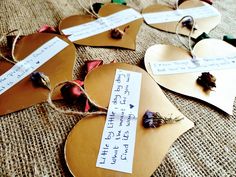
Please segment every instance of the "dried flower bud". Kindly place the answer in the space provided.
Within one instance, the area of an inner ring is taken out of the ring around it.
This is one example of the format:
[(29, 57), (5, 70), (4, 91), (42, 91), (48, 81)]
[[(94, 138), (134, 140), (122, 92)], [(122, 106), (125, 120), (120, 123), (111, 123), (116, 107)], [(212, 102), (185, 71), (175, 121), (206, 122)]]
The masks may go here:
[(194, 24), (192, 19), (190, 18), (182, 22), (182, 26), (185, 27), (190, 30), (193, 28), (194, 31), (198, 29), (194, 26), (194, 29), (193, 26)]
[(152, 112), (147, 110), (144, 115), (143, 118), (143, 126), (146, 128), (156, 128), (162, 125), (167, 124), (174, 123), (179, 121), (183, 119), (183, 118), (176, 117), (174, 118), (168, 117), (164, 117), (159, 114), (161, 113), (156, 112)]
[[(79, 100), (84, 99), (84, 95), (79, 86), (76, 85), (71, 83), (66, 83), (66, 84), (62, 86), (60, 90), (61, 92), (61, 94), (64, 100), (68, 103), (73, 104), (78, 102)], [(81, 86), (83, 86), (83, 82), (79, 80), (75, 80), (75, 82), (79, 84)]]
[(39, 87), (45, 87), (49, 89), (50, 91), (50, 82), (49, 77), (44, 74), (45, 73), (34, 71), (36, 72), (33, 72), (30, 76), (30, 78), (34, 86)]
[(202, 75), (198, 77), (196, 82), (198, 82), (196, 83), (203, 87), (204, 91), (212, 90), (212, 88), (216, 87), (216, 79), (213, 75), (208, 72), (204, 72), (201, 74)]
[(111, 37), (114, 39), (122, 39), (124, 34), (124, 31), (123, 31), (118, 28), (114, 28), (116, 29), (112, 29), (111, 33)]

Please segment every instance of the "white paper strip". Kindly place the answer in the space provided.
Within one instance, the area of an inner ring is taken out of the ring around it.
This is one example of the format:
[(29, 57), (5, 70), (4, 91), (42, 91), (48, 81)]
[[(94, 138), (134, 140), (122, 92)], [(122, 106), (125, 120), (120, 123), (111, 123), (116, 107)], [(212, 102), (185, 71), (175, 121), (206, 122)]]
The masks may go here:
[(55, 37), (45, 43), (21, 61), (16, 64), (9, 70), (2, 75), (0, 77), (0, 95), (22, 80), (23, 79), (50, 59), (65, 48), (69, 44), (57, 37)]
[(71, 35), (67, 38), (72, 42), (92, 36), (96, 35), (103, 32), (113, 29), (118, 27), (136, 20), (142, 18), (142, 15), (138, 12), (133, 9), (130, 8), (130, 9), (123, 10), (119, 12), (113, 14), (109, 16), (105, 17), (98, 18), (97, 20), (80, 25), (79, 25), (62, 30), (62, 32), (66, 35)]
[(235, 69), (236, 69), (236, 54), (234, 55), (222, 57), (213, 57), (209, 58), (197, 59), (197, 63), (194, 62), (190, 59), (180, 60), (166, 61), (150, 62), (150, 66), (152, 71), (154, 75), (160, 75), (177, 74), (184, 73), (199, 72), (203, 72), (215, 70)]
[(170, 11), (160, 12), (148, 13), (144, 13), (143, 16), (147, 24), (155, 24), (169, 22), (173, 22), (178, 21), (183, 17), (187, 15), (189, 15), (193, 17), (195, 19), (205, 18), (209, 17), (218, 16), (220, 15), (218, 11), (213, 7), (209, 5), (203, 5), (205, 6), (197, 7), (193, 8), (181, 9)]
[(103, 132), (100, 148), (96, 165), (98, 167), (129, 173), (132, 173), (133, 160), (135, 144), (136, 130), (138, 114), (141, 85), (141, 80), (142, 76), (141, 73), (134, 72), (117, 69), (111, 95), (105, 126)]

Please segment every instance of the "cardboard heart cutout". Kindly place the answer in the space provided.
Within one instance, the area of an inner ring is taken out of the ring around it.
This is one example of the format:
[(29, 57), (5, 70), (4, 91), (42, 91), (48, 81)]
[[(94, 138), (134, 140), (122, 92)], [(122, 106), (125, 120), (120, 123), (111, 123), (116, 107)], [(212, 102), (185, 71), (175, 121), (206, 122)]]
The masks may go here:
[[(191, 36), (191, 37), (196, 38), (202, 34), (203, 32), (208, 33), (213, 29), (219, 24), (221, 20), (221, 16), (219, 15), (220, 16), (209, 17), (205, 18), (195, 19), (197, 30), (195, 30)], [(178, 22), (179, 21), (174, 22), (169, 22), (157, 24), (147, 24), (155, 28), (165, 31), (169, 32), (176, 33), (176, 26)], [(173, 11), (175, 10), (170, 7), (165, 5), (156, 4), (143, 9), (142, 14), (146, 13), (157, 12)], [(206, 6), (210, 6), (210, 5), (204, 2), (192, 0), (187, 0), (189, 1), (184, 1), (183, 3), (179, 5), (179, 9), (193, 8), (195, 7)], [(190, 31), (185, 27), (183, 28), (180, 27), (179, 30), (179, 34), (182, 34), (188, 36)]]
[[(62, 36), (53, 34), (43, 33), (39, 33), (30, 35), (24, 37), (18, 41), (15, 50), (15, 57), (19, 60), (23, 59), (30, 54), (35, 50), (48, 41), (56, 36), (68, 43), (69, 45), (64, 49), (39, 68), (38, 67), (37, 71), (42, 72), (50, 78), (51, 87), (54, 87), (57, 83), (68, 80), (72, 80), (72, 74), (75, 58), (75, 48), (73, 44), (69, 40)], [(45, 101), (47, 100), (48, 92), (49, 92), (46, 88), (34, 87), (28, 76), (5, 92), (0, 96), (0, 115), (2, 115), (20, 110)], [(0, 70), (0, 75), (4, 73), (12, 67), (13, 65), (8, 62), (1, 60), (0, 65), (1, 65)], [(59, 93), (55, 93), (54, 99), (58, 98)]]
[[(69, 169), (74, 176), (85, 177), (89, 176), (104, 177), (113, 177), (117, 176), (128, 177), (149, 177), (155, 170), (161, 162), (173, 142), (183, 133), (194, 126), (193, 123), (177, 110), (177, 108), (173, 106), (165, 96), (158, 85), (155, 82), (146, 72), (139, 67), (122, 63), (114, 63), (101, 66), (95, 69), (88, 74), (84, 82), (86, 91), (92, 99), (98, 104), (105, 107), (108, 106), (113, 83), (116, 69), (118, 68), (142, 73), (142, 80), (139, 111), (138, 116), (135, 151), (133, 165), (133, 173), (131, 174), (108, 170), (96, 167), (96, 162), (100, 146), (102, 134), (105, 123), (105, 116), (87, 117), (78, 122), (70, 133), (65, 144), (65, 159)], [(172, 114), (173, 117), (178, 116), (184, 117), (184, 119), (179, 122), (174, 124), (164, 125), (155, 129), (145, 129), (142, 124), (142, 117), (146, 110), (156, 111), (164, 115), (170, 116)]]
[[(216, 88), (214, 88), (214, 91), (204, 92), (201, 86), (197, 85), (196, 80), (201, 74), (201, 72), (167, 75), (154, 75), (152, 71), (150, 66), (150, 62), (157, 61), (165, 61), (189, 59), (190, 60), (191, 58), (188, 51), (174, 46), (157, 44), (147, 49), (145, 56), (144, 61), (147, 71), (154, 79), (157, 83), (166, 88), (175, 92), (192, 97), (202, 100), (211, 104), (219, 108), (229, 114), (233, 114), (233, 107), (234, 101), (236, 94), (236, 69), (211, 71), (209, 72), (216, 77)], [(201, 58), (205, 57), (224, 56), (236, 53), (236, 48), (230, 45), (223, 41), (215, 39), (205, 39), (196, 44), (193, 50), (196, 56)]]
[[(115, 39), (111, 38), (110, 32), (112, 32), (110, 30), (90, 37), (75, 41), (74, 44), (93, 46), (111, 46), (125, 48), (135, 50), (136, 46), (136, 36), (143, 21), (143, 19), (139, 19), (132, 22), (126, 24), (119, 27), (119, 29), (123, 30), (128, 26), (130, 27), (126, 30), (125, 34), (122, 39)], [(94, 18), (90, 15), (75, 15), (66, 18), (61, 21), (59, 25), (59, 29), (61, 34), (63, 34), (62, 30), (71, 27), (87, 23), (96, 20), (95, 18)], [(98, 14), (103, 17), (113, 14), (122, 10), (129, 9), (130, 7), (125, 6), (112, 3), (108, 3), (108, 4), (103, 5), (100, 9)]]

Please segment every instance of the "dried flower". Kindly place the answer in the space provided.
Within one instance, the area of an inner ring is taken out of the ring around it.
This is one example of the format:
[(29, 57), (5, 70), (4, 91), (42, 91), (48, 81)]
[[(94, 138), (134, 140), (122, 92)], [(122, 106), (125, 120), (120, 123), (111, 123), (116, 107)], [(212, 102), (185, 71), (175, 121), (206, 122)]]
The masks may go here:
[(48, 25), (44, 25), (41, 27), (40, 28), (38, 31), (38, 33), (57, 33), (57, 30), (55, 29), (56, 28)]
[(184, 118), (176, 117), (174, 118), (161, 116), (161, 114), (157, 112), (152, 112), (148, 110), (147, 110), (144, 115), (143, 118), (143, 126), (146, 128), (156, 128), (161, 126), (161, 125), (174, 123), (179, 121), (183, 119)]
[(92, 61), (87, 61), (86, 63), (86, 67), (87, 71), (86, 72), (88, 73), (92, 70), (103, 64), (103, 60), (90, 60)]
[(194, 26), (194, 29), (193, 26), (194, 24), (192, 19), (190, 18), (188, 19), (186, 19), (186, 20), (182, 22), (182, 26), (185, 27), (190, 30), (193, 28), (194, 31), (198, 29)]
[(129, 27), (130, 26), (126, 26), (123, 31), (118, 28), (112, 29), (111, 32), (111, 37), (114, 39), (122, 39), (125, 33), (125, 32)]
[(204, 72), (201, 74), (202, 75), (198, 77), (196, 81), (197, 83), (198, 84), (203, 87), (204, 91), (212, 90), (212, 88), (216, 87), (216, 79), (213, 75), (208, 72)]
[(36, 72), (33, 72), (30, 76), (30, 78), (34, 86), (39, 87), (45, 87), (49, 89), (50, 91), (50, 81), (49, 77), (44, 74), (45, 73), (34, 71)]
[[(60, 90), (61, 92), (61, 94), (64, 100), (68, 103), (72, 104), (76, 103), (84, 97), (84, 95), (82, 91), (79, 86), (76, 85), (72, 83), (66, 83), (66, 84), (62, 86)], [(73, 81), (77, 83), (81, 86), (83, 86), (83, 81), (77, 80)]]

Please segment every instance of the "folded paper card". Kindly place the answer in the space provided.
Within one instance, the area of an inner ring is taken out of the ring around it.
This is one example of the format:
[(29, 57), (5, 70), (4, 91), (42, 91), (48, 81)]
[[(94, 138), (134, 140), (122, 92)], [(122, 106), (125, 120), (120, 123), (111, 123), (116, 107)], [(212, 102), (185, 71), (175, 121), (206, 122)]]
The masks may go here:
[[(219, 108), (229, 114), (233, 114), (233, 106), (236, 93), (236, 54), (236, 48), (223, 41), (214, 39), (203, 39), (194, 46), (194, 53), (198, 59), (193, 60), (189, 54), (189, 52), (183, 49), (174, 46), (158, 44), (150, 47), (146, 52), (144, 60), (145, 60), (145, 66), (148, 72), (154, 79), (157, 83), (164, 87), (173, 91), (205, 101)], [(198, 85), (196, 81), (202, 72), (210, 72), (216, 79), (216, 87), (211, 91), (205, 91), (202, 87)]]
[[(99, 46), (114, 46), (124, 48), (133, 49), (134, 51), (136, 44), (136, 36), (143, 21), (141, 14), (133, 9), (127, 6), (109, 3), (102, 6), (98, 14), (100, 17), (97, 19), (89, 15), (76, 15), (68, 17), (62, 20), (59, 25), (59, 29), (62, 34), (68, 35), (68, 39), (75, 43), (80, 45)], [(111, 37), (111, 29), (119, 28), (124, 34), (121, 39), (115, 39)]]
[[(96, 163), (98, 158), (101, 140), (106, 120), (106, 116), (96, 116), (86, 117), (80, 121), (73, 129), (68, 136), (65, 146), (65, 158), (69, 169), (74, 176), (83, 177), (91, 176), (102, 177), (111, 177), (120, 176), (124, 177), (128, 176), (137, 177), (149, 177), (155, 170), (161, 162), (171, 145), (181, 134), (185, 132), (193, 126), (193, 122), (188, 119), (175, 107), (170, 103), (154, 80), (143, 70), (137, 66), (121, 63), (114, 63), (101, 66), (93, 70), (87, 75), (84, 83), (86, 91), (92, 99), (99, 105), (107, 107), (109, 103), (110, 99), (116, 71), (118, 69), (125, 70), (131, 72), (140, 73), (142, 76), (140, 97), (138, 109), (137, 127), (132, 131), (136, 131), (136, 137), (134, 149), (134, 154), (132, 168), (132, 173), (127, 173), (111, 170), (96, 167)], [(155, 129), (147, 129), (142, 126), (142, 118), (147, 109), (155, 111), (167, 116), (179, 117), (183, 117), (184, 119), (174, 124), (164, 125)], [(116, 158), (121, 158), (108, 153), (107, 158), (113, 155)], [(128, 122), (128, 118), (124, 120), (124, 124)], [(105, 151), (107, 146), (103, 146)], [(123, 134), (124, 138), (127, 134)], [(116, 153), (116, 149), (114, 149), (114, 153)], [(137, 106), (137, 104), (132, 105), (133, 106)], [(127, 153), (131, 153), (128, 150)]]
[[(179, 6), (177, 10), (175, 10), (168, 6), (158, 4), (150, 6), (144, 9), (143, 10), (142, 12), (145, 22), (149, 25), (155, 28), (169, 32), (171, 32), (175, 33), (176, 31), (176, 26), (179, 20), (183, 17), (188, 15), (193, 17), (196, 23), (196, 29), (191, 36), (194, 38), (196, 38), (202, 34), (203, 32), (208, 33), (220, 23), (221, 17), (220, 13), (212, 6), (204, 2), (199, 1), (189, 0), (190, 1), (185, 1), (181, 4)], [(184, 27), (183, 27), (179, 29), (179, 33), (188, 36), (190, 32), (188, 28)]]
[(7, 61), (1, 60), (0, 65), (0, 115), (2, 115), (13, 112), (32, 106), (32, 105), (46, 101), (47, 99), (48, 90), (44, 88), (34, 87), (28, 76), (34, 71), (42, 72), (50, 78), (50, 82), (52, 87), (59, 82), (72, 79), (72, 73), (74, 64), (75, 56), (75, 49), (73, 45), (69, 40), (62, 36), (53, 34), (41, 33), (26, 36), (22, 38), (18, 41), (16, 46), (14, 56), (20, 61), (13, 65)]

